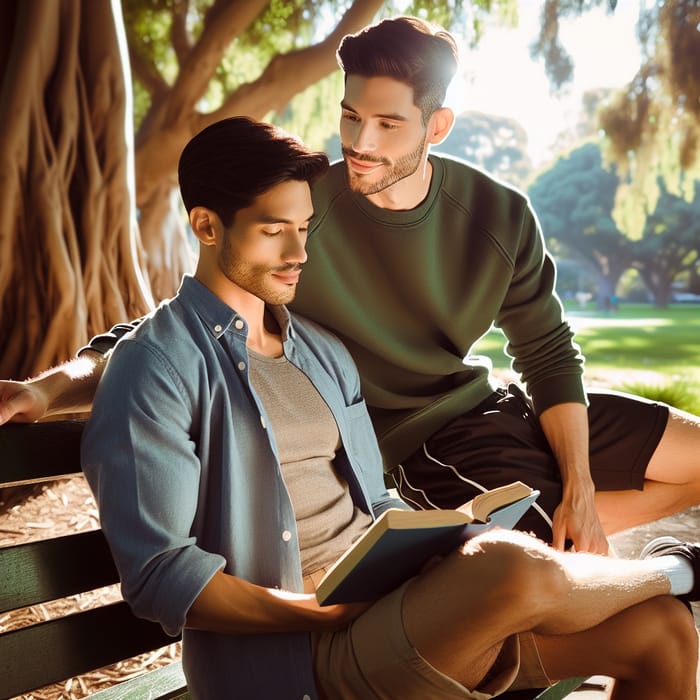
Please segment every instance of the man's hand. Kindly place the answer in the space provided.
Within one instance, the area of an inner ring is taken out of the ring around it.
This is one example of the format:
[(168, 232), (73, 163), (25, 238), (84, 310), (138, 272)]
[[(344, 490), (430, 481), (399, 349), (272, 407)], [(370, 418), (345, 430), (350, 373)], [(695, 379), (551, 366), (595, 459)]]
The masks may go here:
[(84, 413), (90, 410), (97, 385), (107, 363), (108, 356), (90, 350), (75, 358), (41, 373), (35, 377), (21, 382), (6, 380), (0, 382), (0, 425), (9, 421), (22, 422), (32, 422), (48, 416), (66, 414)]
[(21, 422), (33, 422), (43, 417), (46, 413), (48, 405), (48, 399), (37, 385), (30, 382), (21, 382), (6, 380), (0, 382), (0, 426), (8, 421)]
[(238, 577), (219, 571), (209, 581), (194, 601), (187, 614), (187, 627), (227, 634), (252, 634), (297, 631), (332, 631), (345, 627), (362, 614), (373, 603), (346, 604), (320, 606), (314, 594), (298, 593), (258, 586)]
[(566, 539), (570, 539), (576, 551), (603, 554), (609, 554), (609, 545), (594, 504), (593, 493), (584, 496), (579, 490), (572, 498), (566, 495), (553, 514), (553, 546), (558, 549), (564, 549)]

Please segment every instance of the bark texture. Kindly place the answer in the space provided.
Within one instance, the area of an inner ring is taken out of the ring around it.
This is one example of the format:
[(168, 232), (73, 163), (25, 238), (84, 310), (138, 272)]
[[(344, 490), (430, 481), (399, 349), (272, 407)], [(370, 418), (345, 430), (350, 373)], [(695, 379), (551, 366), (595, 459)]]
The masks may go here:
[(0, 376), (21, 379), (71, 357), (89, 336), (119, 321), (145, 313), (153, 304), (150, 289), (141, 272), (141, 245), (135, 219), (130, 170), (131, 165), (130, 86), (124, 67), (121, 12), (118, 0), (25, 0), (0, 3), (0, 249)]

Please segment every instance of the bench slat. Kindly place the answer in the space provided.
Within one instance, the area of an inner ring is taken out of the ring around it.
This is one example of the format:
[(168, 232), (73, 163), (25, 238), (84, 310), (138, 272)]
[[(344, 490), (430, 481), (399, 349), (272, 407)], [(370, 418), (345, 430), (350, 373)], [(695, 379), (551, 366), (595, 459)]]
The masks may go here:
[(0, 431), (0, 454), (2, 458), (0, 473), (0, 485), (4, 487), (51, 480), (80, 473), (80, 438), (86, 421), (76, 420), (74, 421), (54, 421), (28, 424), (12, 423), (4, 425)]
[(5, 700), (34, 689), (78, 675), (170, 644), (178, 640), (166, 635), (158, 624), (137, 618), (132, 615), (126, 603), (119, 602), (16, 630), (0, 635), (0, 699)]
[(93, 590), (119, 582), (118, 574), (102, 531), (97, 530), (8, 547), (0, 549), (0, 569), (3, 573), (0, 579), (0, 612), (6, 611)]

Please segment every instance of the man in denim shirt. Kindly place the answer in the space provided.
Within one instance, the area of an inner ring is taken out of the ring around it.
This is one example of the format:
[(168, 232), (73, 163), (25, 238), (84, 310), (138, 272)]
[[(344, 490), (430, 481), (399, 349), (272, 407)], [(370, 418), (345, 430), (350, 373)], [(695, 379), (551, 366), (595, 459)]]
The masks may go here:
[(337, 339), (313, 323), (289, 314), (283, 305), (293, 298), (305, 258), (306, 231), (313, 212), (309, 184), (326, 170), (328, 160), (268, 125), (237, 117), (219, 122), (197, 134), (183, 151), (179, 167), (181, 192), (201, 251), (196, 274), (185, 278), (176, 297), (165, 303), (119, 342), (100, 384), (83, 443), (83, 468), (99, 504), (102, 525), (119, 570), (124, 595), (137, 615), (158, 621), (169, 634), (183, 633), (183, 663), (189, 686), (196, 698), (402, 698), (488, 698), (511, 687), (538, 686), (556, 678), (595, 672), (616, 677), (624, 697), (653, 698), (671, 682), (679, 699), (695, 697), (696, 630), (682, 604), (667, 593), (692, 595), (696, 547), (685, 546), (684, 557), (660, 556), (642, 561), (616, 561), (588, 554), (561, 553), (522, 533), (496, 532), (480, 535), (377, 602), (319, 607), (312, 592), (316, 579), (386, 507), (408, 508), (385, 490), (381, 459), (350, 356)]

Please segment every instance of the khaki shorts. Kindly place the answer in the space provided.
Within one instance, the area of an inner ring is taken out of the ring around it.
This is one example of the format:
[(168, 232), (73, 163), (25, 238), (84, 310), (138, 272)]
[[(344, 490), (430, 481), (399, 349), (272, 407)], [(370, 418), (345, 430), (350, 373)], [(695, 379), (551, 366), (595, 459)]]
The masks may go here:
[(317, 688), (323, 700), (427, 700), (448, 700), (459, 699), (486, 700), (509, 689), (548, 687), (550, 683), (541, 665), (533, 637), (529, 634), (515, 635), (507, 639), (494, 665), (478, 688), (469, 690), (431, 666), (411, 645), (406, 637), (402, 622), (401, 608), (405, 589), (408, 584), (404, 585), (378, 601), (349, 627), (337, 632), (312, 634), (312, 647)]

